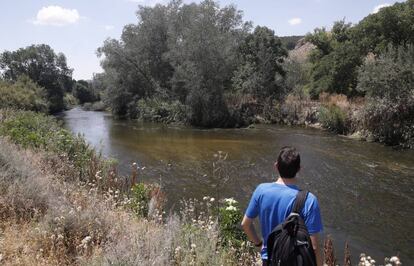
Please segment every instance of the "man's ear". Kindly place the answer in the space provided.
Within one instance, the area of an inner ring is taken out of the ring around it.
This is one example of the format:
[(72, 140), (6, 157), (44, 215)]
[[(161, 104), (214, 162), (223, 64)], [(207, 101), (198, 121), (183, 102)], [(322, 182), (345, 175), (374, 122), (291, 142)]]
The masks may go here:
[(278, 172), (278, 163), (277, 160), (274, 164), (274, 170)]

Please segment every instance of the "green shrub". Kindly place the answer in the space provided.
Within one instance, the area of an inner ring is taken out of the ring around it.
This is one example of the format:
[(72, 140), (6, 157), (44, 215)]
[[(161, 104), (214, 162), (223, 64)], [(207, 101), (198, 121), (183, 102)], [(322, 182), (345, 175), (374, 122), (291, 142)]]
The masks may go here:
[(32, 81), (26, 77), (21, 77), (17, 82), (13, 83), (5, 82), (0, 80), (0, 108), (9, 108), (27, 110), (47, 113), (48, 106), (43, 89), (39, 87)]
[(161, 100), (156, 98), (152, 99), (142, 99), (138, 101), (136, 105), (136, 109), (131, 111), (136, 113), (129, 116), (136, 117), (141, 120), (146, 121), (160, 122), (165, 123), (184, 122), (186, 113), (185, 112), (185, 106), (178, 101), (169, 102)]
[(222, 240), (222, 244), (225, 246), (229, 246), (240, 247), (242, 243), (247, 240), (245, 233), (241, 230), (240, 225), (243, 215), (238, 205), (237, 201), (231, 198), (229, 198), (224, 200), (224, 206), (219, 208), (218, 214), (219, 214), (218, 220), (219, 222), (220, 236)]
[(98, 102), (90, 103), (86, 103), (81, 107), (85, 110), (90, 111), (104, 111), (106, 110), (106, 106), (104, 102), (100, 101), (96, 101)]
[(55, 118), (38, 113), (27, 111), (3, 111), (2, 116), (3, 120), (0, 124), (0, 134), (9, 137), (15, 143), (27, 148), (36, 148), (43, 149), (47, 151), (57, 152), (58, 154), (67, 153), (68, 158), (74, 162), (75, 166), (81, 169), (85, 168), (87, 164), (95, 154), (95, 152), (86, 142), (81, 136), (74, 136), (68, 131), (62, 128)]
[(388, 99), (374, 98), (370, 99), (363, 111), (363, 119), (364, 127), (370, 131), (378, 141), (382, 142), (388, 145), (400, 145), (403, 147), (414, 148), (414, 93), (412, 96), (396, 101), (392, 101)]
[(151, 194), (150, 196), (151, 191), (150, 188), (143, 183), (137, 183), (131, 188), (130, 203), (130, 207), (134, 213), (138, 216), (143, 217), (148, 217), (149, 209), (149, 203), (151, 199)]
[(78, 105), (78, 100), (73, 96), (74, 95), (70, 93), (66, 93), (63, 100), (64, 100), (64, 105), (66, 110), (68, 110), (72, 108), (77, 105)]
[(331, 105), (325, 106), (321, 106), (319, 112), (319, 116), (318, 118), (320, 122), (323, 126), (324, 127), (336, 133), (342, 134), (346, 133), (347, 129), (347, 116), (341, 109), (341, 108), (336, 105)]
[(414, 147), (414, 45), (395, 47), (389, 46), (387, 51), (381, 56), (366, 61), (359, 73), (358, 82), (359, 80), (358, 89), (366, 94), (368, 102), (363, 111), (363, 127), (371, 132), (377, 140), (390, 145), (400, 145), (408, 147)]

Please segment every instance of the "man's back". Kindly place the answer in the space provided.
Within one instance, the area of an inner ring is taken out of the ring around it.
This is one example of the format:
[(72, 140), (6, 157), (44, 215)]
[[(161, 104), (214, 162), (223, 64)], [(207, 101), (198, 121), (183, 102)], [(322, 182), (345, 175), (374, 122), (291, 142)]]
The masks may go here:
[[(267, 238), (271, 231), (279, 224), (284, 221), (291, 211), (297, 194), (299, 190), (297, 186), (274, 183), (264, 183), (259, 185), (254, 192), (246, 212), (246, 216), (253, 219), (259, 216), (263, 239), (262, 258), (267, 260)], [(316, 198), (313, 194), (309, 193), (301, 214), (307, 227), (309, 234), (315, 234), (322, 231), (322, 225), (320, 212), (318, 202)]]

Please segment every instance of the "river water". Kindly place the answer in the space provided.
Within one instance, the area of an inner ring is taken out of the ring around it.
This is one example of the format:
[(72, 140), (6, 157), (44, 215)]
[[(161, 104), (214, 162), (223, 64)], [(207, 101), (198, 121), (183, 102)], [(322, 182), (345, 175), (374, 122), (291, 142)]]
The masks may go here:
[[(130, 173), (131, 162), (137, 162), (142, 169), (139, 177), (148, 182), (160, 182), (167, 193), (170, 207), (184, 198), (201, 198), (207, 195), (223, 197), (235, 197), (244, 209), (253, 190), (259, 183), (275, 181), (276, 175), (272, 168), (280, 148), (286, 145), (294, 146), (300, 151), (302, 162), (302, 169), (298, 176), (300, 187), (308, 189), (318, 197), (322, 212), (325, 230), (324, 234), (331, 234), (334, 240), (337, 257), (341, 260), (345, 241), (349, 242), (355, 265), (358, 254), (365, 251), (379, 262), (386, 256), (400, 254), (404, 265), (414, 265), (414, 150), (397, 150), (374, 143), (361, 142), (330, 134), (320, 130), (311, 129), (261, 125), (247, 129), (225, 129), (205, 130), (188, 127), (115, 120), (109, 113), (85, 111), (77, 108), (65, 112), (62, 116), (65, 126), (73, 132), (83, 134), (88, 141), (106, 156), (119, 160), (121, 174)], [(213, 163), (218, 159), (214, 156), (219, 150), (228, 154), (220, 180), (213, 172)]]

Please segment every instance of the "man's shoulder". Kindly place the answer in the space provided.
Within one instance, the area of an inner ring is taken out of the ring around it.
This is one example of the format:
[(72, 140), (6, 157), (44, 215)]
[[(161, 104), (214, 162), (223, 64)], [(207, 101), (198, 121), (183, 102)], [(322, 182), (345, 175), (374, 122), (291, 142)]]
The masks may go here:
[(311, 192), (309, 191), (307, 198), (307, 200), (313, 201), (317, 201), (317, 197)]
[(257, 192), (258, 191), (263, 191), (273, 186), (271, 185), (274, 183), (262, 183), (260, 184), (256, 187)]

